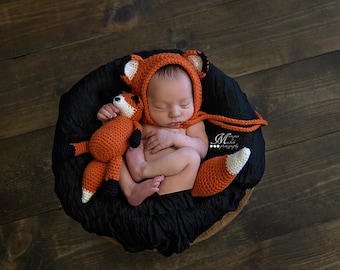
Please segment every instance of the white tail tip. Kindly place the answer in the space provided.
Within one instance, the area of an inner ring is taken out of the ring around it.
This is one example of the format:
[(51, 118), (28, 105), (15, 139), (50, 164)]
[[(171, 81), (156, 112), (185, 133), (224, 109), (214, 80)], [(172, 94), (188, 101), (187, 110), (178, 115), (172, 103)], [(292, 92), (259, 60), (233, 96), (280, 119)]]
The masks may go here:
[(232, 174), (237, 175), (242, 169), (248, 160), (251, 153), (250, 149), (246, 147), (245, 147), (240, 150), (228, 156), (226, 163), (227, 170)]

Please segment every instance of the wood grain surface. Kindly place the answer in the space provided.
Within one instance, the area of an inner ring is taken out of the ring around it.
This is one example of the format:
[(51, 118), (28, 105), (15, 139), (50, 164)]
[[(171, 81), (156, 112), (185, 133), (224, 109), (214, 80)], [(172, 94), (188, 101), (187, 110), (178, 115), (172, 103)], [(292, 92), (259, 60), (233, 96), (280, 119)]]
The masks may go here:
[[(31, 1), (0, 1), (0, 178), (0, 269), (243, 269), (340, 269), (340, 261), (340, 116), (340, 1), (248, 0), (179, 1), (161, 0), (134, 1), (130, 0)], [(155, 251), (128, 253), (122, 247), (96, 235), (87, 233), (80, 225), (65, 214), (54, 192), (54, 179), (51, 169), (51, 152), (60, 96), (92, 70), (117, 58), (138, 51), (159, 48), (198, 49), (205, 52), (212, 63), (237, 80), (251, 103), (270, 124), (262, 130), (266, 141), (266, 169), (263, 179), (254, 190), (247, 204), (230, 223), (208, 239), (198, 242), (182, 253), (164, 257)]]

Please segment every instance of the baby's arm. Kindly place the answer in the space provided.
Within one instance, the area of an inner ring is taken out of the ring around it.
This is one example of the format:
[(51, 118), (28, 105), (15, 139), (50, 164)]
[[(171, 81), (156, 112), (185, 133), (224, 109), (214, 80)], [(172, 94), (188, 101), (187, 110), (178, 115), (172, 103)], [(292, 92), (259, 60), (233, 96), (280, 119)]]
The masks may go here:
[(183, 134), (179, 134), (180, 136), (175, 137), (174, 144), (175, 147), (179, 148), (183, 143), (183, 146), (188, 146), (193, 148), (196, 149), (202, 159), (203, 158), (205, 157), (207, 153), (209, 144), (207, 135), (205, 131), (205, 126), (203, 122), (203, 121), (200, 122), (187, 128), (186, 133), (186, 135)]
[(152, 151), (150, 152), (155, 153), (166, 148), (171, 147), (179, 148), (184, 147), (190, 147), (196, 150), (199, 154), (202, 159), (206, 156), (208, 149), (208, 139), (205, 130), (204, 122), (200, 122), (191, 126), (186, 130), (186, 135), (180, 132), (174, 131), (167, 129), (155, 129), (150, 132), (145, 136), (146, 142), (146, 149)]
[(111, 103), (109, 103), (104, 105), (98, 110), (97, 116), (98, 120), (103, 121), (101, 122), (106, 122), (114, 118), (119, 114), (119, 110)]

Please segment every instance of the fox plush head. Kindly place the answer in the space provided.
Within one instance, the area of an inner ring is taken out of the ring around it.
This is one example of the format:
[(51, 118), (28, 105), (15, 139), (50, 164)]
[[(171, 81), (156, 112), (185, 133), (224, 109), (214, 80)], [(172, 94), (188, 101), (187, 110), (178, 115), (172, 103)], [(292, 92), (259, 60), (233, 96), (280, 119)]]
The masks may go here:
[(123, 92), (123, 93), (113, 98), (113, 103), (119, 110), (119, 114), (125, 116), (133, 121), (138, 121), (142, 118), (143, 108), (143, 104), (140, 99), (139, 96), (131, 93)]

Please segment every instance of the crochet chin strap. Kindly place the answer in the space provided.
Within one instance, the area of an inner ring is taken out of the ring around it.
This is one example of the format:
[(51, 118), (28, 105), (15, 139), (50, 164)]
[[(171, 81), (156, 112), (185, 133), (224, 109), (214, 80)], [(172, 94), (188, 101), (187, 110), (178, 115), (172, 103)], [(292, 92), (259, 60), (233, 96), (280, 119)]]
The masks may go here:
[(257, 118), (257, 119), (248, 120), (244, 120), (231, 118), (225, 116), (219, 115), (208, 114), (204, 112), (200, 111), (197, 117), (186, 122), (180, 127), (182, 128), (186, 128), (194, 124), (204, 120), (207, 120), (212, 123), (225, 129), (241, 132), (248, 133), (252, 132), (256, 130), (262, 126), (267, 126), (268, 124), (266, 120), (264, 120), (262, 116), (256, 111), (254, 111)]

